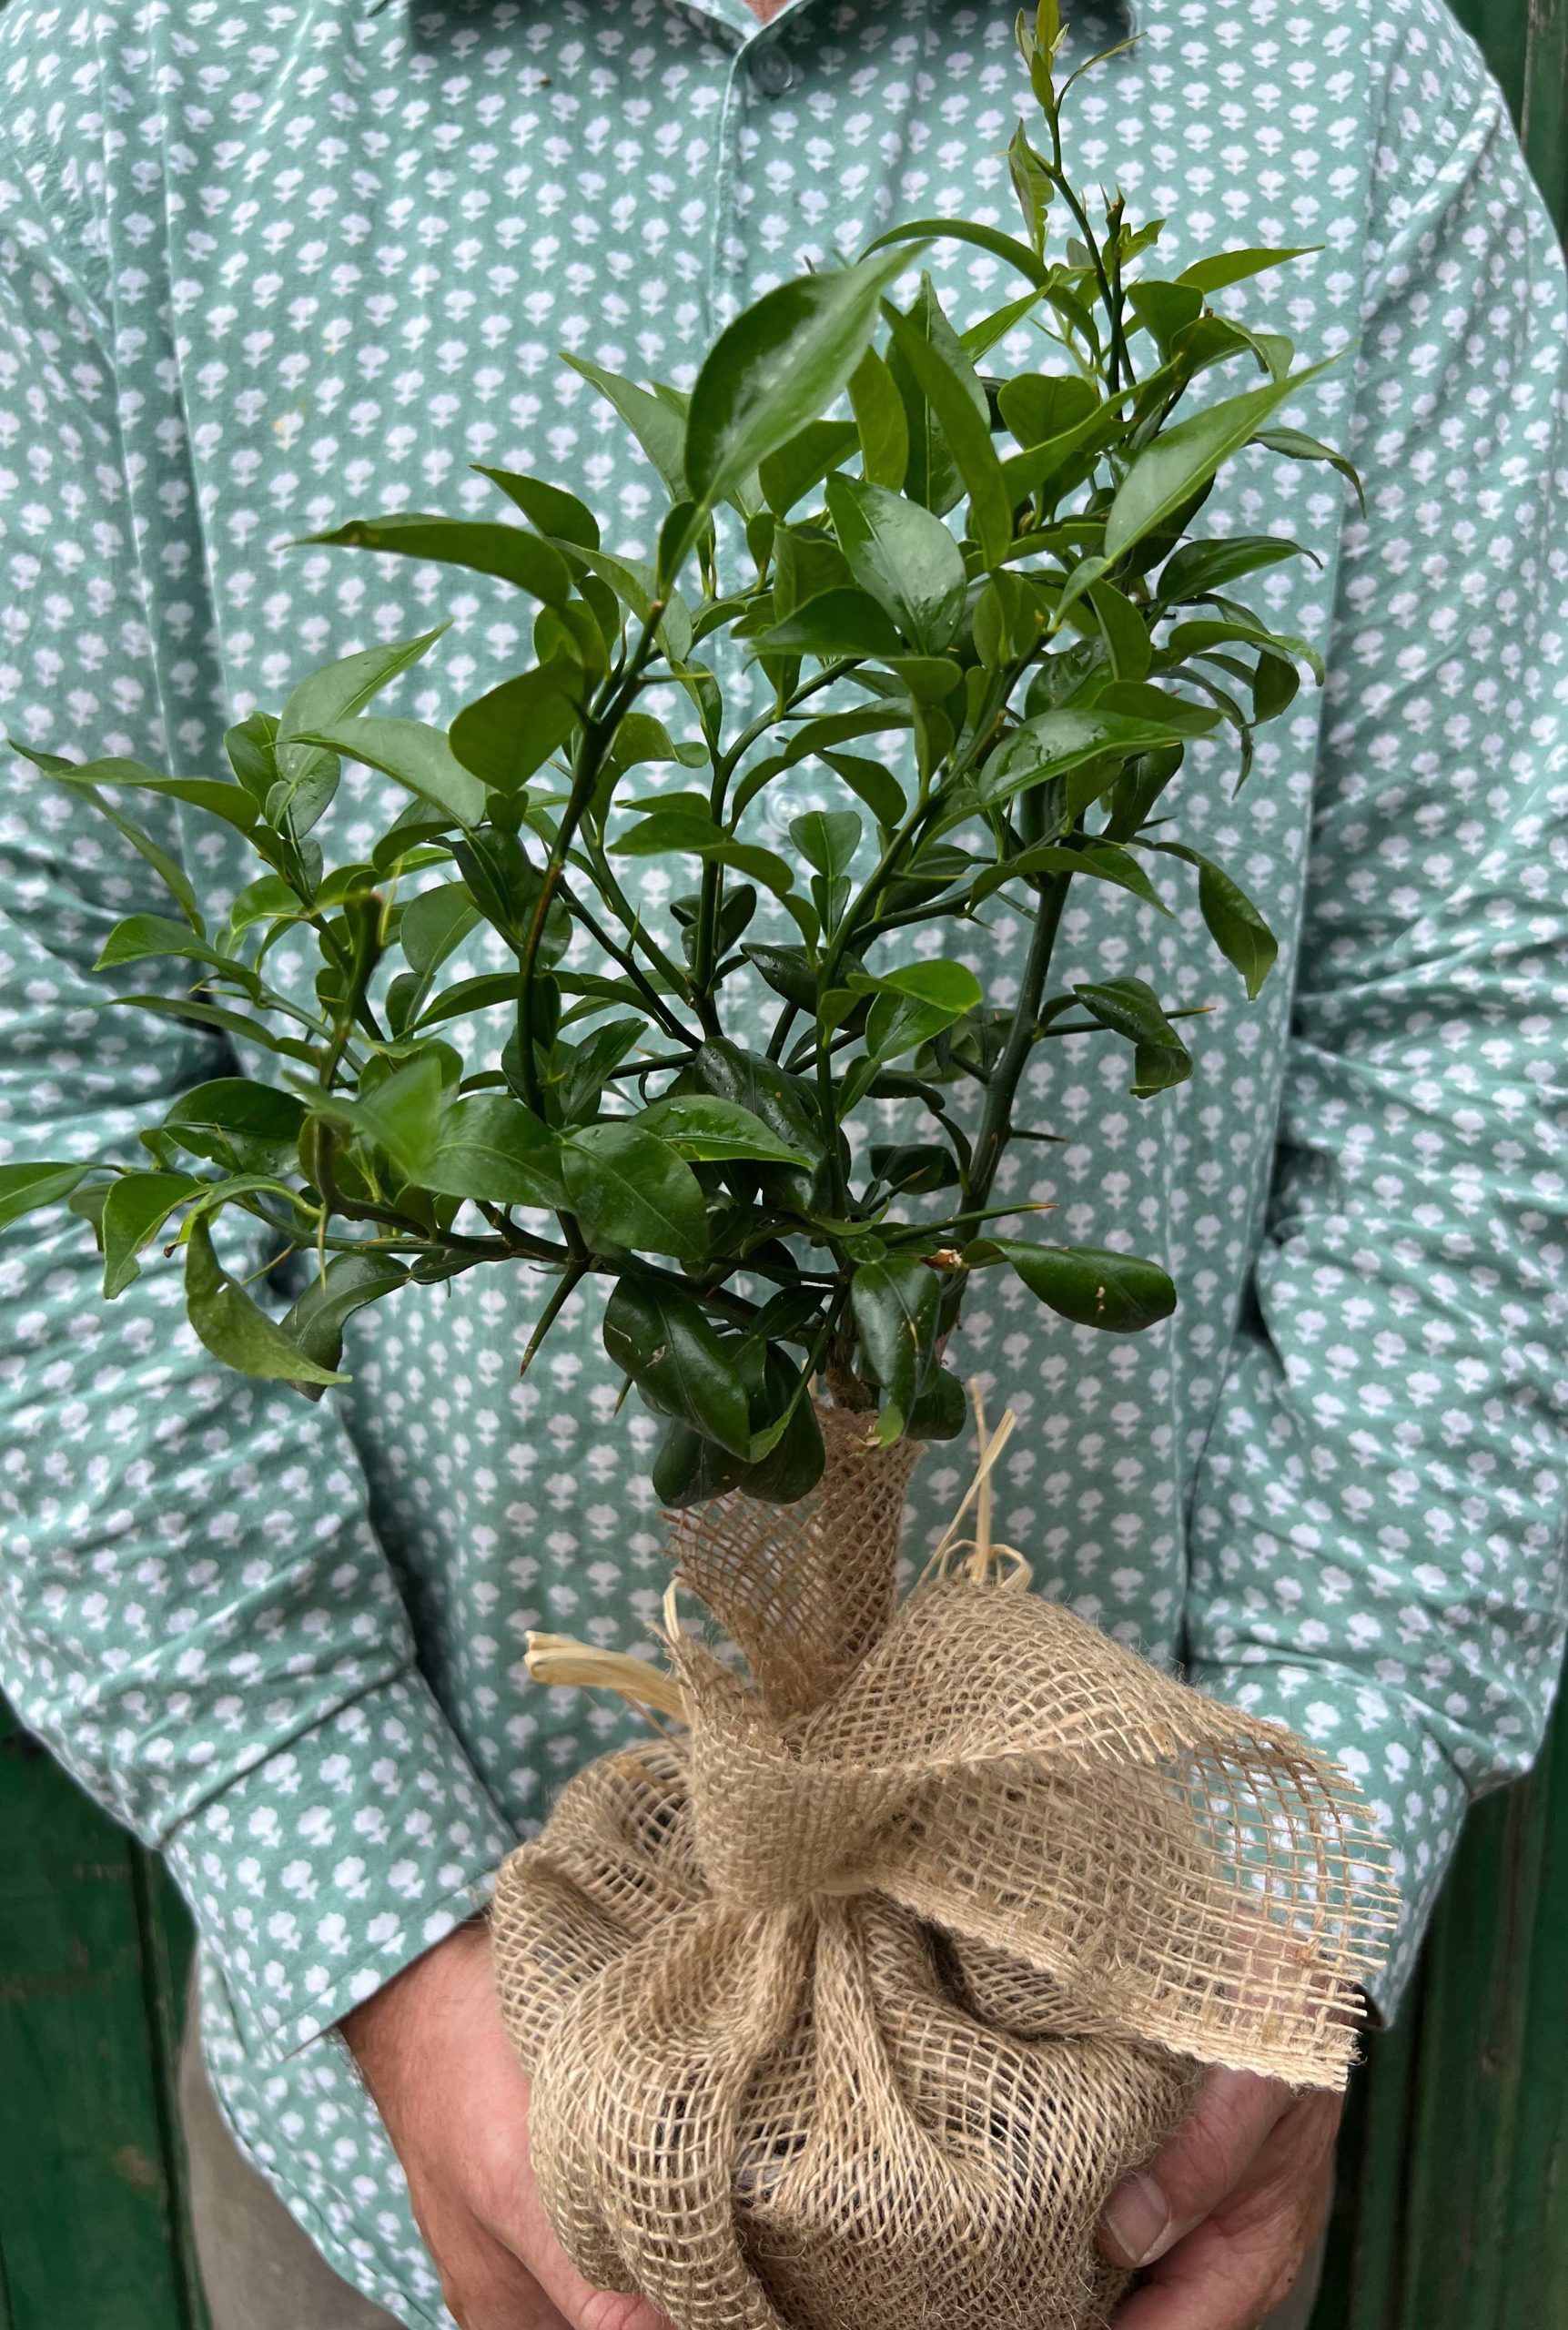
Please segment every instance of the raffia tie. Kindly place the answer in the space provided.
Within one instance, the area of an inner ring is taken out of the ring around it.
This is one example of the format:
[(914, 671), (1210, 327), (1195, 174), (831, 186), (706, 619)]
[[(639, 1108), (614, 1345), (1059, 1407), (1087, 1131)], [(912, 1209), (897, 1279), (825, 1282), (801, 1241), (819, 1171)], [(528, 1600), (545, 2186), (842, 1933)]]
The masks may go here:
[(1180, 2122), (1203, 2062), (1221, 2062), (1310, 2085), (1343, 2084), (1362, 1981), (1377, 1961), (1392, 1898), (1365, 1813), (1335, 1769), (1284, 1728), (1208, 1700), (1027, 1587), (1027, 1561), (995, 1536), (996, 1474), (1017, 1418), (988, 1431), (976, 1394), (977, 1469), (950, 1529), (907, 1599), (895, 1603), (896, 1545), (912, 1450), (867, 1451), (864, 1418), (825, 1409), (830, 1464), (811, 1499), (782, 1510), (730, 1496), (673, 1521), (679, 1575), (744, 1656), (746, 1672), (666, 1616), (670, 1671), (551, 1637), (530, 1637), (530, 1665), (542, 1680), (612, 1687), (674, 1729), (601, 1759), (568, 1785), (541, 1838), (510, 1858), (500, 1878), (492, 1930), (503, 2013), (532, 2083), (533, 2163), (555, 2231), (587, 2279), (646, 2295), (684, 2330), (1098, 2330), (1123, 2285), (1095, 2251), (1094, 2228), (1108, 2190)]

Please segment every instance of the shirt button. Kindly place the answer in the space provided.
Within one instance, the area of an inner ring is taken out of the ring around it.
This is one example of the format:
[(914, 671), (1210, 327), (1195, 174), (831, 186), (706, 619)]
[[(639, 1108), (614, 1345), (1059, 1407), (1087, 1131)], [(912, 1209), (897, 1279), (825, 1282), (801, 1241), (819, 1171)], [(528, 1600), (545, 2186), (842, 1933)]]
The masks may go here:
[(774, 43), (758, 46), (750, 61), (751, 76), (754, 86), (761, 94), (772, 97), (783, 96), (795, 86), (799, 76), (796, 67), (784, 50)]

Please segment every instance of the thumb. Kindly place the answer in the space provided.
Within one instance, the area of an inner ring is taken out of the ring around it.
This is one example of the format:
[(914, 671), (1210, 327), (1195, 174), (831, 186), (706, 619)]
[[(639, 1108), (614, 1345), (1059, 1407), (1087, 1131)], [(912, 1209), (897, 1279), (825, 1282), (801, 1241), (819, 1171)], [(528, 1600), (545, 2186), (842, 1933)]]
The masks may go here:
[(1294, 2102), (1293, 2092), (1282, 2082), (1219, 2066), (1209, 2071), (1189, 2118), (1150, 2163), (1122, 2180), (1106, 2206), (1100, 2227), (1100, 2246), (1111, 2262), (1132, 2269), (1153, 2264), (1208, 2217), (1242, 2179), (1271, 2132)]

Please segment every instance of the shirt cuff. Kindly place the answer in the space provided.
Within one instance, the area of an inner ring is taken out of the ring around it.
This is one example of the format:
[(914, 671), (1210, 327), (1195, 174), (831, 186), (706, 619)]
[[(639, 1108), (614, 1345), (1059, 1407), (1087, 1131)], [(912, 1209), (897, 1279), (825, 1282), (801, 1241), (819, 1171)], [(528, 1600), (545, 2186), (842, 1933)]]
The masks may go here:
[(238, 2026), (253, 2060), (278, 2062), (319, 2035), (487, 1902), (500, 1864), (517, 1840), (485, 1790), (429, 1685), (415, 1671), (382, 1682), (279, 1748), (206, 1802), (165, 1839), (165, 1855), (228, 1992)]
[(1410, 1701), (1331, 1663), (1261, 1659), (1233, 1664), (1194, 1664), (1188, 1677), (1196, 1687), (1245, 1712), (1279, 1720), (1340, 1767), (1362, 1797), (1391, 1854), (1389, 1875), (1400, 1899), (1383, 1970), (1365, 1985), (1376, 2020), (1385, 2026), (1393, 2021), (1416, 1964), (1429, 1919), (1459, 1839), (1470, 1798), (1462, 1778)]

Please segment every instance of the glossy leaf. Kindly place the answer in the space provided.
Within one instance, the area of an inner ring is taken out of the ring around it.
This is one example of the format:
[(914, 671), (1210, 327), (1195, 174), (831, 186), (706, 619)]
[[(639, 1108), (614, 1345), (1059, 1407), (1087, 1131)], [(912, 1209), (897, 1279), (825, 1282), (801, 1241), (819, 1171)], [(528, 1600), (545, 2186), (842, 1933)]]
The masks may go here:
[(744, 1384), (703, 1312), (691, 1296), (665, 1284), (630, 1275), (620, 1279), (605, 1310), (602, 1332), (604, 1347), (612, 1363), (632, 1377), (647, 1403), (740, 1458), (748, 1459), (752, 1444), (750, 1404)]
[(406, 1267), (387, 1255), (339, 1253), (329, 1258), (324, 1274), (318, 1273), (281, 1322), (282, 1332), (310, 1360), (326, 1372), (339, 1367), (346, 1323), (358, 1311), (402, 1287), (409, 1281)]
[(837, 477), (829, 482), (826, 500), (839, 542), (858, 586), (880, 603), (906, 639), (924, 654), (939, 654), (951, 643), (962, 620), (967, 581), (962, 552), (948, 528), (930, 512), (878, 485)]
[(853, 657), (895, 657), (904, 643), (890, 616), (866, 590), (853, 587), (831, 590), (805, 602), (763, 634), (758, 646), (769, 654), (809, 654), (824, 661)]
[(934, 1348), (941, 1292), (939, 1276), (920, 1261), (895, 1256), (885, 1261), (865, 1263), (855, 1270), (851, 1284), (852, 1307), (860, 1343), (889, 1404), (905, 1420), (915, 1403), (917, 1389)]
[(502, 795), (513, 795), (571, 737), (578, 724), (587, 681), (582, 665), (562, 655), (503, 683), (459, 713), (450, 728), (450, 740), (452, 754), (463, 768)]
[(190, 1323), (206, 1350), (226, 1365), (251, 1377), (324, 1387), (349, 1380), (309, 1358), (220, 1266), (206, 1221), (198, 1217), (190, 1227), (187, 1253), (186, 1300)]
[(689, 1167), (667, 1143), (626, 1123), (611, 1120), (574, 1133), (561, 1147), (562, 1172), (569, 1200), (587, 1236), (596, 1248), (606, 1244), (684, 1259), (700, 1259), (707, 1246), (706, 1207), (702, 1189)]
[(179, 1206), (199, 1194), (205, 1184), (189, 1175), (169, 1172), (129, 1173), (109, 1185), (99, 1219), (98, 1232), (105, 1262), (103, 1292), (106, 1299), (113, 1300), (140, 1274), (139, 1253)]
[(787, 282), (768, 292), (725, 329), (703, 365), (692, 392), (683, 459), (688, 490), (710, 509), (828, 406), (844, 389), (872, 338), (883, 290), (909, 263), (903, 252)]
[(0, 1228), (30, 1212), (62, 1203), (80, 1186), (93, 1168), (89, 1163), (41, 1162), (0, 1164)]
[(563, 360), (599, 390), (622, 420), (663, 481), (673, 501), (683, 500), (688, 492), (683, 464), (683, 430), (680, 417), (647, 390), (581, 357), (568, 354)]
[(860, 441), (854, 422), (814, 420), (759, 465), (759, 481), (765, 501), (778, 517), (785, 517), (809, 491), (853, 454)]
[(427, 562), (449, 564), (502, 580), (549, 605), (563, 606), (571, 592), (571, 572), (560, 552), (536, 534), (518, 526), (485, 521), (456, 520), (429, 513), (410, 512), (351, 522), (337, 530), (307, 537), (311, 543), (400, 554)]
[(491, 479), (523, 513), (540, 533), (594, 551), (600, 546), (600, 527), (594, 515), (577, 496), (534, 475), (475, 463), (476, 471)]
[(813, 870), (832, 879), (848, 874), (864, 834), (863, 820), (853, 811), (827, 812), (813, 810), (794, 818), (789, 828), (792, 842)]
[(633, 1119), (638, 1130), (656, 1136), (689, 1161), (746, 1160), (799, 1165), (812, 1162), (802, 1148), (779, 1137), (760, 1117), (736, 1103), (707, 1095), (687, 1094), (655, 1101)]
[(1118, 491), (1106, 520), (1105, 557), (1115, 562), (1178, 510), (1264, 427), (1280, 406), (1300, 392), (1310, 374), (1271, 383), (1210, 407), (1162, 432), (1138, 456)]
[(309, 833), (332, 799), (338, 782), (338, 756), (326, 747), (301, 740), (356, 715), (382, 689), (420, 660), (442, 635), (445, 625), (409, 640), (360, 651), (307, 675), (287, 698), (270, 749), (279, 791), (264, 795), (269, 816), (276, 822), (287, 811), (297, 835)]
[(568, 1202), (559, 1138), (521, 1101), (505, 1094), (483, 1093), (458, 1099), (445, 1106), (435, 1127), (433, 1150), (418, 1173), (420, 1186), (441, 1194), (504, 1207), (516, 1205), (563, 1211)]
[(991, 437), (987, 413), (974, 403), (966, 358), (960, 351), (956, 366), (936, 341), (900, 317), (893, 322), (895, 343), (935, 414), (970, 497), (969, 523), (984, 565), (993, 565), (1001, 559), (1012, 537), (1012, 499)]
[(1281, 247), (1275, 248), (1248, 248), (1207, 257), (1188, 266), (1176, 280), (1206, 295), (1310, 254), (1320, 247)]
[(1062, 1316), (1077, 1323), (1117, 1333), (1137, 1333), (1171, 1314), (1176, 1305), (1176, 1290), (1167, 1272), (1155, 1263), (1123, 1253), (1089, 1248), (1047, 1247), (1014, 1240), (982, 1240), (965, 1249), (964, 1261), (973, 1267), (1000, 1260), (1008, 1262), (1031, 1292)]
[(1146, 1099), (1191, 1077), (1192, 1059), (1153, 991), (1145, 981), (1130, 976), (1100, 982), (1076, 984), (1073, 991), (1087, 1011), (1102, 1025), (1135, 1045), (1134, 1096)]
[(467, 827), (481, 822), (486, 814), (486, 787), (457, 759), (446, 737), (439, 731), (419, 721), (370, 715), (324, 727), (301, 741), (317, 744), (376, 768)]
[(848, 391), (862, 452), (862, 474), (866, 482), (895, 491), (903, 485), (907, 466), (909, 448), (908, 429), (902, 399), (885, 361), (874, 348), (868, 348), (849, 380)]

